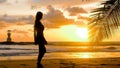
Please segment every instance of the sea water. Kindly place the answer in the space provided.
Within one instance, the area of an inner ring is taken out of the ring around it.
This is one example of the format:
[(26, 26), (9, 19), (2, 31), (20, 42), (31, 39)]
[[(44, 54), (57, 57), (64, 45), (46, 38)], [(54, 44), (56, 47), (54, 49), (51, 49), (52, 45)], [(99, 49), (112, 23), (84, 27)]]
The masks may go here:
[[(60, 59), (65, 58), (69, 59), (67, 58), (113, 58), (120, 57), (120, 46), (116, 45), (112, 46), (106, 45), (108, 46), (86, 46), (82, 45), (84, 46), (79, 45), (81, 46), (77, 45), (78, 46), (72, 45), (46, 45), (46, 48), (47, 52), (44, 57), (44, 58), (48, 58), (48, 59), (53, 58)], [(37, 58), (38, 52), (38, 46), (36, 45), (0, 45), (0, 56), (2, 59), (7, 58), (8, 60), (11, 59), (20, 59), (21, 56), (21, 59), (28, 59), (28, 57), (31, 58)]]

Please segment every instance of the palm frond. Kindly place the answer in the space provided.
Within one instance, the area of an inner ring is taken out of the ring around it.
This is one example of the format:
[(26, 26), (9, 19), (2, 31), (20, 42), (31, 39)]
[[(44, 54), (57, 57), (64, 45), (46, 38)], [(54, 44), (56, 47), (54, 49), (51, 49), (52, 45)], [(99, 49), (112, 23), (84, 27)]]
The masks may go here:
[(113, 34), (114, 32), (115, 34), (115, 30), (118, 29), (119, 29), (120, 21), (120, 0), (109, 0), (103, 3), (100, 3), (105, 6), (103, 7), (98, 8), (91, 13), (94, 13), (90, 16), (91, 18), (91, 20), (88, 25), (89, 25), (89, 36), (90, 34), (89, 39), (90, 37), (91, 41), (99, 42), (106, 38), (110, 38)]

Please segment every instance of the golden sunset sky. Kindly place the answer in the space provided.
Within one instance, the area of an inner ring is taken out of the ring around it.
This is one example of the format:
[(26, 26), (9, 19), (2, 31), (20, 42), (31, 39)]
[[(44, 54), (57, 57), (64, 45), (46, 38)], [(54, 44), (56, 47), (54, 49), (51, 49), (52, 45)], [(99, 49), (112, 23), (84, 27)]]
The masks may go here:
[[(11, 30), (12, 36), (11, 34), (12, 40), (13, 41), (20, 42), (33, 41), (33, 28), (35, 17), (35, 15), (37, 11), (42, 11), (44, 14), (44, 18), (43, 16), (42, 23), (44, 24), (45, 28), (44, 35), (48, 42), (49, 41), (65, 41), (84, 42), (89, 41), (88, 37), (88, 33), (87, 24), (89, 22), (89, 18), (90, 12), (94, 9), (98, 7), (100, 7), (100, 3), (106, 0), (83, 0), (85, 1), (79, 0), (0, 0), (0, 41), (6, 41), (7, 35), (7, 30)], [(119, 40), (119, 35), (117, 32), (116, 35), (112, 38), (108, 40), (112, 40), (111, 41)]]

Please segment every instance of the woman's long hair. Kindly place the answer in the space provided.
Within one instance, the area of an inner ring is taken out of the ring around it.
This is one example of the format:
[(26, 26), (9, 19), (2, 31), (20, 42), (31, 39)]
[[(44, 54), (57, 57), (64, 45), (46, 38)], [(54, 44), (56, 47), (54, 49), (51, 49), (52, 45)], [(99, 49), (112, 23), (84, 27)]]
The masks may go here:
[(43, 13), (39, 11), (38, 11), (36, 15), (34, 27), (37, 27), (38, 24), (41, 24), (40, 21), (42, 19), (43, 15)]

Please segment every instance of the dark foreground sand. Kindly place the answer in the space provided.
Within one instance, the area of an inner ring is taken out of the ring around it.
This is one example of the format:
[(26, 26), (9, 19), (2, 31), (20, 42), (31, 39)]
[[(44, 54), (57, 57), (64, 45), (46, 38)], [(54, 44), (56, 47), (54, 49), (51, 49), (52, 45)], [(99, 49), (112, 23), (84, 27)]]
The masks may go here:
[[(120, 58), (83, 58), (85, 59), (82, 58), (80, 59), (43, 59), (42, 63), (44, 67), (45, 68), (120, 68)], [(36, 59), (33, 59), (29, 60), (4, 60), (0, 61), (0, 68), (36, 68)]]

